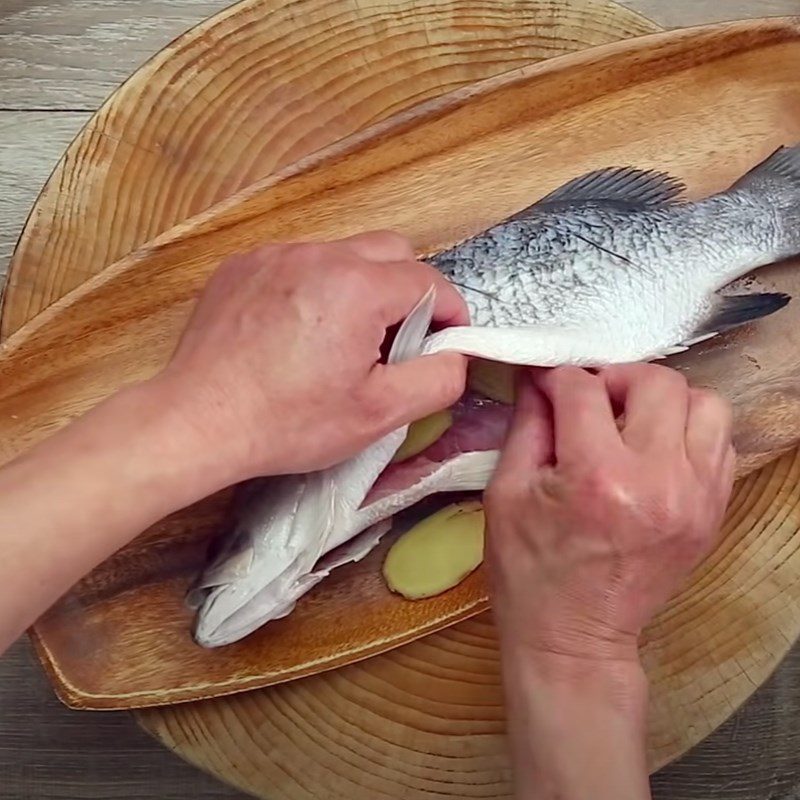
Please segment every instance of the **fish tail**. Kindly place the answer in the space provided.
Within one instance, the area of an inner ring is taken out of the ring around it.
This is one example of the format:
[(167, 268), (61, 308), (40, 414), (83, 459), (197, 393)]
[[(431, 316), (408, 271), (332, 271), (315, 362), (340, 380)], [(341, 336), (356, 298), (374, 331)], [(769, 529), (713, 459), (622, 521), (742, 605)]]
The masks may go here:
[(782, 259), (800, 254), (800, 145), (790, 146), (782, 146), (745, 174), (731, 187), (730, 191), (747, 192), (769, 203), (770, 208), (777, 212), (779, 219), (777, 248)]

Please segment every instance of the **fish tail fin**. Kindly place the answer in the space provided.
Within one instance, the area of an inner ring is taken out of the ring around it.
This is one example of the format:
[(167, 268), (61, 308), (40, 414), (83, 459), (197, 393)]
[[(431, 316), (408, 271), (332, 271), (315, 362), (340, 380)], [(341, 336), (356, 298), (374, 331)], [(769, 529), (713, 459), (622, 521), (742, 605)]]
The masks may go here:
[(730, 191), (746, 191), (767, 199), (771, 207), (777, 211), (781, 218), (781, 243), (782, 257), (789, 257), (800, 253), (800, 145), (781, 146), (760, 163), (750, 170), (732, 185)]

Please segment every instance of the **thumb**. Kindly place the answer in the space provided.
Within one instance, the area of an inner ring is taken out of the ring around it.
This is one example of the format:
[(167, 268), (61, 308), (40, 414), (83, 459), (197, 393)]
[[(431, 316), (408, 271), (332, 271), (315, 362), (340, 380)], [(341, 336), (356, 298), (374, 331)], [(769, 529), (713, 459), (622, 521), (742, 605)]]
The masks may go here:
[(464, 393), (467, 373), (467, 358), (457, 353), (449, 352), (420, 357), (394, 364), (376, 364), (368, 378), (369, 394), (379, 399), (377, 403), (383, 412), (387, 430), (392, 430), (449, 407), (456, 403)]

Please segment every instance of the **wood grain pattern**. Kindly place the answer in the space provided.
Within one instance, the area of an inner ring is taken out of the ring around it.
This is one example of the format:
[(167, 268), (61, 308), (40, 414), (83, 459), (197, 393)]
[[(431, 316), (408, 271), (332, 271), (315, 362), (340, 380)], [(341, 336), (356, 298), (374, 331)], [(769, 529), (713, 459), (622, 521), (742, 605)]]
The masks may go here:
[(627, 0), (622, 4), (634, 8), (665, 27), (698, 25), (714, 21), (735, 20), (747, 18), (757, 15), (762, 17), (771, 16), (794, 15), (800, 13), (800, 2), (796, 0), (725, 0), (721, 2), (704, 2), (696, 0), (668, 0)]
[(229, 0), (144, 0), (134, 3), (121, 0), (8, 0), (0, 2), (0, 110), (64, 111), (93, 111), (144, 62), (192, 26), (230, 6)]
[[(168, 708), (139, 711), (139, 719), (162, 740), (194, 762), (206, 766), (244, 790), (272, 798), (412, 798), (452, 796), (456, 782), (460, 797), (510, 797), (497, 646), (489, 615), (482, 615), (395, 651), (338, 670), (254, 692)], [(750, 476), (736, 487), (720, 545), (646, 632), (641, 652), (651, 685), (648, 750), (651, 768), (656, 769), (690, 748), (722, 723), (773, 671), (776, 655), (785, 651), (800, 629), (800, 584), (792, 575), (800, 566), (797, 532), (800, 525), (800, 454), (795, 453)], [(257, 745), (250, 747), (254, 719), (259, 721)]]
[[(26, 229), (10, 271), (9, 283), (14, 295), (3, 311), (2, 334), (7, 334), (88, 277), (166, 229), (287, 164), (395, 112), (412, 100), (423, 101), (457, 86), (572, 49), (613, 40), (610, 6), (605, 0), (590, 0), (594, 23), (589, 28), (575, 23), (581, 15), (572, 10), (555, 20), (552, 2), (537, 0), (420, 3), (412, 0), (366, 7), (355, 0), (302, 0), (293, 3), (247, 2), (230, 8), (151, 60), (93, 118), (89, 128), (64, 155)], [(647, 30), (633, 13), (626, 22), (629, 35)], [(539, 22), (535, 29), (517, 24), (535, 11)], [(141, 203), (142, 186), (157, 204)], [(79, 234), (108, 228), (104, 236)], [(417, 58), (423, 47), (427, 58)]]
[(18, 240), (22, 226), (42, 186), (47, 180), (66, 147), (74, 137), (77, 127), (85, 123), (91, 115), (87, 112), (22, 112), (0, 111), (0, 292), (3, 287), (6, 269)]
[[(478, 229), (531, 201), (531, 190), (517, 179), (520, 172), (537, 175), (542, 193), (579, 171), (626, 157), (641, 165), (671, 168), (700, 193), (724, 185), (748, 167), (759, 147), (765, 153), (800, 130), (793, 103), (800, 37), (793, 23), (777, 21), (692, 31), (609, 48), (505, 76), (433, 104), (345, 144), (240, 195), (124, 260), (9, 339), (2, 366), (3, 444), (9, 454), (125, 381), (145, 377), (167, 354), (193, 292), (224, 252), (250, 246), (261, 237), (344, 235), (351, 224), (337, 210), (348, 207), (363, 227), (383, 227), (389, 222), (410, 234), (423, 250)], [(343, 570), (308, 598), (289, 619), (263, 630), (244, 643), (211, 653), (195, 648), (188, 636), (188, 615), (181, 607), (181, 591), (202, 552), (198, 547), (218, 519), (218, 509), (209, 504), (156, 528), (81, 584), (37, 626), (37, 634), (64, 695), (73, 703), (96, 708), (161, 703), (257, 686), (335, 666), (403, 642), (484, 608), (485, 594), (479, 574), (445, 597), (407, 605), (386, 591), (371, 560)], [(717, 97), (716, 119), (736, 118), (737, 137), (707, 133), (704, 109)], [(490, 189), (491, 207), (462, 190), (480, 180)], [(669, 116), (653, 122), (663, 105), (681, 111), (682, 128), (676, 132)], [(417, 198), (439, 193), (454, 200), (435, 208), (422, 207)], [(486, 155), (491, 154), (492, 174), (483, 174)], [(542, 152), (530, 153), (534, 132)], [(687, 87), (692, 86), (692, 109), (686, 108)], [(356, 598), (360, 614), (345, 614)], [(131, 616), (129, 603), (136, 602), (140, 612)], [(715, 152), (712, 170), (707, 154)]]
[[(592, 36), (606, 37), (605, 23), (609, 13), (609, 6), (604, 3), (581, 5), (581, 13), (592, 14), (592, 24), (589, 29), (590, 33), (583, 32), (583, 27), (575, 22), (581, 19), (580, 15), (570, 10), (556, 21), (553, 20), (551, 4), (517, 4), (512, 7), (507, 7), (507, 13), (513, 16), (515, 24), (518, 23), (520, 12), (526, 9), (531, 18), (539, 20), (542, 7), (546, 12), (547, 25), (544, 29), (549, 36), (552, 29), (558, 30), (566, 41), (579, 43)], [(535, 60), (545, 53), (554, 49), (553, 44), (547, 45), (542, 35), (538, 37), (532, 33), (530, 39), (531, 45), (529, 55), (531, 60)], [(188, 570), (196, 569), (199, 565), (198, 558), (202, 558), (202, 549), (196, 549), (193, 560), (180, 557), (180, 547), (173, 551), (176, 556), (175, 560), (183, 571), (185, 577)], [(628, 26), (626, 34), (641, 32), (643, 23), (637, 17), (630, 15), (625, 16)], [(464, 60), (469, 63), (472, 52), (480, 63), (484, 57), (485, 47), (479, 51), (473, 50), (471, 40), (465, 45)], [(468, 78), (475, 68), (471, 67), (465, 71), (459, 66), (460, 62), (458, 58), (454, 59), (456, 66), (449, 74), (461, 74), (461, 83), (466, 82)], [(87, 592), (91, 595), (96, 592), (96, 585), (104, 580), (95, 576), (88, 581), (84, 583), (81, 590)], [(505, 17), (495, 24), (497, 31), (507, 32), (513, 29), (506, 21), (511, 17)], [(18, 287), (12, 283), (8, 297), (9, 309), (19, 295)], [(116, 574), (117, 578), (122, 577), (123, 582), (116, 581), (117, 590), (128, 585), (122, 571), (112, 569), (111, 574)], [(145, 555), (142, 559), (133, 559), (127, 564), (132, 564), (134, 569), (143, 564), (152, 563), (153, 559), (148, 559)], [(190, 525), (194, 536), (202, 535), (202, 528), (196, 518)], [(186, 617), (185, 613), (178, 616), (179, 629), (184, 635), (185, 644)], [(476, 12), (467, 5), (460, 12), (467, 18)], [(20, 257), (25, 265), (28, 274), (31, 270), (31, 263), (24, 261), (25, 249), (21, 248)], [(372, 112), (372, 116), (385, 116), (388, 110), (382, 107)], [(512, 48), (508, 53), (509, 63), (515, 63), (518, 56)], [(380, 93), (381, 102), (391, 102), (393, 95)], [(275, 35), (274, 30), (275, 26), (272, 20), (266, 26), (271, 36)], [(108, 670), (112, 667), (101, 660), (95, 663), (102, 669)], [(348, 115), (351, 124), (357, 125), (362, 119)], [(129, 675), (134, 676), (136, 672), (136, 665), (130, 663)], [(440, 76), (448, 74), (448, 69), (444, 66), (439, 70)], [(412, 94), (407, 97), (406, 102), (410, 104), (415, 98), (417, 94)], [(141, 542), (144, 548), (148, 548), (148, 540), (146, 536)], [(355, 98), (358, 99), (359, 83), (355, 84)], [(351, 10), (353, 5), (346, 3), (342, 7), (347, 10)], [(410, 88), (418, 92), (419, 84), (413, 84)], [(425, 71), (422, 66), (417, 66), (412, 69), (419, 71)], [(460, 34), (455, 33), (456, 42), (460, 41)], [(298, 135), (297, 126), (293, 126), (294, 135)], [(26, 404), (32, 399), (29, 393), (26, 397)], [(498, 67), (494, 65), (489, 68), (496, 72)], [(157, 185), (152, 190), (157, 197)], [(431, 26), (435, 23), (428, 20), (427, 25)], [(395, 102), (397, 97), (397, 88), (394, 92)], [(411, 37), (412, 44), (417, 39)], [(558, 51), (561, 44), (554, 48)], [(148, 81), (144, 85), (151, 86)], [(163, 209), (163, 203), (158, 206)], [(499, 52), (500, 46), (495, 47)], [(425, 36), (430, 36), (429, 31)], [(487, 35), (485, 29), (483, 35)], [(501, 32), (495, 35), (500, 36)]]
[[(211, 726), (199, 724), (190, 704), (166, 710), (170, 721), (155, 725), (156, 710), (148, 711), (146, 722), (154, 735), (168, 726), (164, 745), (138, 728), (125, 713), (95, 714), (76, 712), (58, 703), (25, 641), (21, 641), (0, 660), (0, 799), (5, 800), (136, 800), (155, 798), (162, 800), (240, 800), (250, 796), (176, 757), (190, 741), (197, 757), (200, 737), (208, 737)], [(800, 770), (800, 694), (796, 691), (800, 676), (800, 649), (795, 648), (776, 672), (740, 711), (680, 760), (652, 776), (653, 800), (796, 800)], [(264, 747), (263, 741), (234, 739), (230, 732), (207, 746), (214, 756), (200, 759), (204, 771), (226, 759), (239, 758), (248, 740), (252, 747)], [(249, 704), (250, 727), (260, 728), (260, 713), (255, 704)], [(271, 799), (277, 797), (266, 788), (263, 793)], [(184, 721), (180, 712), (185, 709), (189, 718)], [(318, 800), (330, 800), (325, 793)], [(302, 749), (297, 757), (304, 760)]]
[[(132, 73), (148, 59), (189, 28), (231, 5), (229, 0), (124, 0), (9, 0), (0, 3), (0, 110), (70, 110), (93, 111)], [(621, 5), (626, 5), (664, 26), (681, 26), (756, 16), (789, 15), (799, 12), (798, 0), (625, 0)]]

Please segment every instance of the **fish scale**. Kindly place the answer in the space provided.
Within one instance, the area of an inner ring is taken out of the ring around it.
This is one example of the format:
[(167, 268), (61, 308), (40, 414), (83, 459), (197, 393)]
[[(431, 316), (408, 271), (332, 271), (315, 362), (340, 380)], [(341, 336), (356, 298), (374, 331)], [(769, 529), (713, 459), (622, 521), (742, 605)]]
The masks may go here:
[[(773, 261), (780, 250), (780, 233), (772, 214), (752, 203), (745, 191), (734, 197), (714, 197), (700, 203), (631, 210), (608, 203), (556, 204), (532, 208), (530, 219), (504, 223), (428, 260), (459, 287), (469, 308), (473, 325), (515, 326), (537, 324), (596, 324), (599, 317), (609, 316), (609, 304), (629, 304), (674, 324), (669, 331), (652, 331), (656, 335), (670, 335), (676, 323), (684, 322), (678, 333), (690, 336), (701, 312), (707, 308), (707, 295), (747, 270)], [(643, 306), (643, 297), (651, 301)]]
[[(627, 167), (603, 169), (578, 177), (502, 223), (428, 259), (459, 287), (470, 309), (472, 325), (448, 328), (426, 336), (433, 303), (428, 296), (403, 324), (391, 351), (399, 359), (448, 350), (518, 365), (556, 366), (567, 363), (588, 366), (654, 359), (780, 310), (790, 298), (777, 292), (722, 296), (717, 291), (751, 270), (800, 253), (800, 148), (780, 148), (726, 191), (695, 203), (680, 200), (684, 185), (670, 175)], [(436, 492), (477, 491), (486, 487), (495, 466), (512, 409), (467, 397), (456, 407), (454, 424), (440, 440), (408, 462), (390, 463), (405, 437), (406, 427), (394, 432), (342, 464), (309, 476), (285, 476), (269, 487), (255, 487), (217, 559), (199, 577), (189, 597), (199, 607), (194, 633), (197, 643), (212, 648), (239, 640), (269, 621), (289, 615), (298, 599), (339, 565), (365, 557), (388, 528), (392, 515)]]

